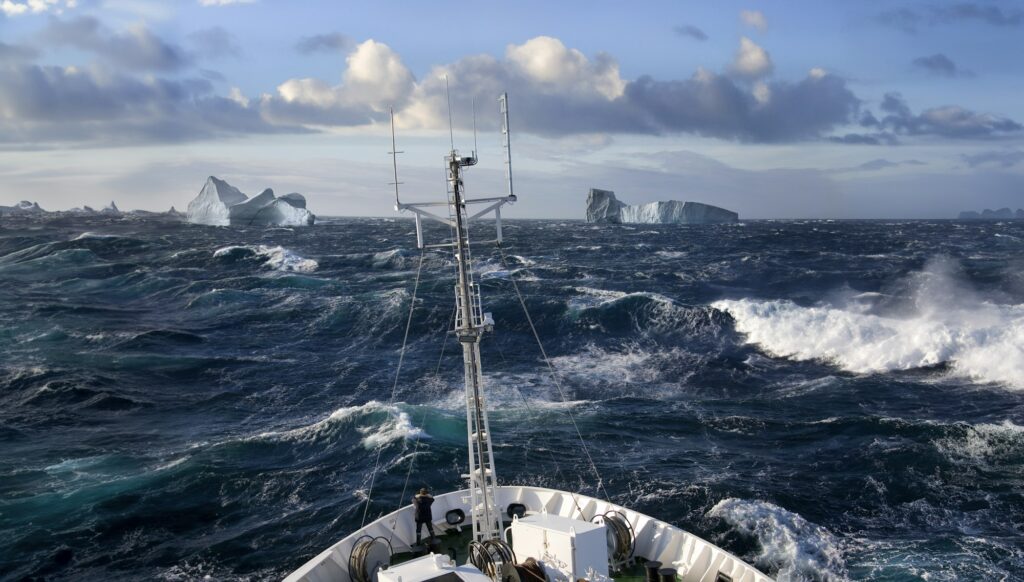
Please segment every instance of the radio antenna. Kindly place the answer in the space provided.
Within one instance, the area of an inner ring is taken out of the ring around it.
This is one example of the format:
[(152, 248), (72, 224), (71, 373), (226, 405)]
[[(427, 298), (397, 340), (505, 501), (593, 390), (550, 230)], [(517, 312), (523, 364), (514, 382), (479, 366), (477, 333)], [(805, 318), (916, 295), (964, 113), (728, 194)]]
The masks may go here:
[(391, 107), (390, 110), (391, 125), (392, 141), (392, 149), (389, 153), (393, 159), (394, 182), (393, 182), (388, 185), (394, 185), (395, 191), (396, 209), (400, 207), (399, 194), (399, 185), (402, 183), (398, 181), (397, 168), (397, 154), (405, 153), (397, 150), (395, 136), (395, 121), (393, 107)]
[(450, 98), (449, 82), (447, 74), (445, 75), (446, 95), (448, 110), (450, 137), (451, 150), (454, 151), (454, 140), (453, 131), (452, 112)]
[(474, 144), (473, 155), (478, 158), (477, 130), (476, 118), (475, 107), (475, 96), (472, 101), (473, 125)]

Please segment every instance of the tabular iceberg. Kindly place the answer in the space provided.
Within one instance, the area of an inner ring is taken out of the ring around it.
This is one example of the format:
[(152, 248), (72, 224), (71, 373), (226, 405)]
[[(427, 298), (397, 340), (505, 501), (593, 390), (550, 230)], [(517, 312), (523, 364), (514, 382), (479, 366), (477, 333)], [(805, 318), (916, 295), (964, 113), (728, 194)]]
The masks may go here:
[(277, 225), (296, 226), (313, 225), (315, 217), (306, 207), (306, 199), (300, 194), (292, 193), (277, 198), (269, 187), (253, 198), (249, 198), (243, 193), (226, 182), (210, 175), (198, 196), (189, 203), (187, 211), (187, 220), (192, 223), (218, 226), (237, 225)]
[(628, 205), (618, 201), (612, 191), (597, 189), (591, 189), (588, 194), (586, 216), (588, 222), (617, 224), (630, 223), (657, 224), (702, 224), (735, 223), (739, 218), (737, 213), (718, 207), (696, 202), (660, 201), (637, 205)]

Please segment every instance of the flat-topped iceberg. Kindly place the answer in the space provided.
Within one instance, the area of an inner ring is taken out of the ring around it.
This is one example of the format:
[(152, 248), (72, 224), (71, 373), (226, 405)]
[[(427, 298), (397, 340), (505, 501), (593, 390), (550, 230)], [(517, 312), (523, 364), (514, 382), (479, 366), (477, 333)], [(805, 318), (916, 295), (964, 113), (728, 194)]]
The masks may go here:
[(586, 214), (587, 222), (619, 224), (633, 223), (650, 224), (703, 224), (736, 223), (739, 218), (737, 213), (718, 207), (697, 202), (665, 201), (659, 201), (636, 205), (628, 205), (618, 201), (612, 191), (597, 189), (592, 189), (588, 193)]
[(236, 188), (214, 176), (210, 176), (198, 196), (189, 203), (187, 211), (187, 220), (192, 223), (218, 226), (239, 225), (251, 225), (266, 226), (273, 225), (296, 226), (312, 225), (316, 218), (306, 207), (306, 199), (300, 194), (292, 193), (277, 198), (269, 187), (255, 197), (250, 198)]

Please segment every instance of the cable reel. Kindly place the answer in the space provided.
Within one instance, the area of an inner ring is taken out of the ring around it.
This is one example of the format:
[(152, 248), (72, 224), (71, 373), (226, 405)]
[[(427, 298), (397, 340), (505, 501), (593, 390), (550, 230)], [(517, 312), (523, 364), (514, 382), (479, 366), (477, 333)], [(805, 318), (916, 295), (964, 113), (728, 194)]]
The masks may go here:
[(518, 577), (515, 573), (516, 556), (511, 546), (502, 540), (494, 539), (481, 542), (474, 541), (469, 544), (469, 562), (494, 581), (504, 581), (508, 575)]
[(372, 537), (367, 534), (356, 540), (350, 554), (348, 567), (350, 579), (354, 582), (375, 582), (377, 573), (380, 569), (390, 565), (393, 553), (393, 549), (389, 541), (383, 536)]
[(594, 517), (592, 522), (605, 525), (609, 554), (609, 562), (614, 570), (621, 570), (622, 566), (627, 565), (632, 561), (635, 548), (635, 533), (629, 521), (623, 513), (613, 510)]

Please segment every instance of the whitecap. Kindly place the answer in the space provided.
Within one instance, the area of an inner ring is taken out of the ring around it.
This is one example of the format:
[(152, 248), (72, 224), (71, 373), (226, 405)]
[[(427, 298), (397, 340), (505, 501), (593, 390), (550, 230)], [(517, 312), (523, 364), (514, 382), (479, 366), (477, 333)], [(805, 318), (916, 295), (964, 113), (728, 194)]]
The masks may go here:
[(251, 245), (235, 245), (217, 249), (212, 255), (217, 258), (228, 256), (234, 253), (243, 252), (250, 252), (255, 256), (263, 259), (265, 266), (279, 271), (298, 272), (313, 272), (320, 266), (316, 260), (305, 258), (292, 251), (281, 246)]
[(800, 580), (846, 580), (846, 568), (838, 540), (825, 528), (808, 521), (798, 514), (765, 501), (728, 498), (719, 502), (708, 512), (708, 516), (721, 518), (742, 534), (755, 537), (761, 547), (754, 559), (754, 564), (763, 570), (778, 570), (775, 579), (779, 582), (788, 582)]

